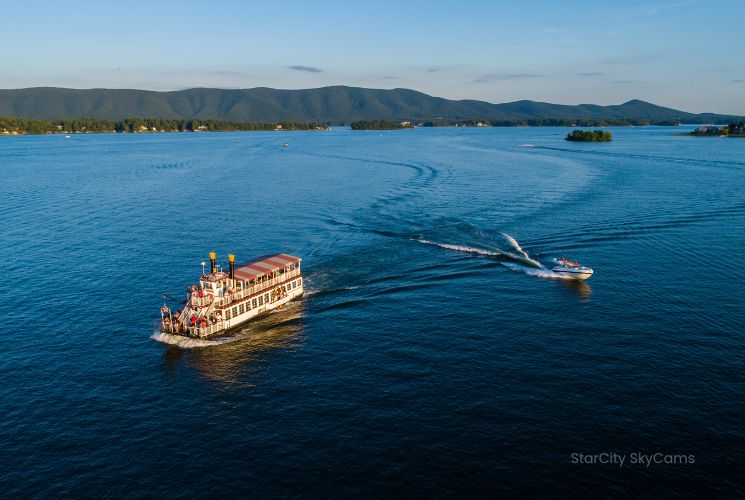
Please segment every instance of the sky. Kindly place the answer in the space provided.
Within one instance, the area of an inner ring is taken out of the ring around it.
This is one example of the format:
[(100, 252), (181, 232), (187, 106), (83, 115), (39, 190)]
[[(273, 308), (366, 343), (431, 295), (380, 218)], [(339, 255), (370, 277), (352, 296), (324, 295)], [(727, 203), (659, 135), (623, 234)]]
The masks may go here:
[(199, 87), (234, 88), (269, 87), (291, 89), (344, 85), (377, 88), (409, 88), (449, 99), (475, 99), (498, 103), (525, 99), (566, 104), (618, 104), (635, 98), (687, 111), (745, 114), (745, 0), (689, 0), (604, 2), (424, 1), (412, 0), (356, 2), (352, 1), (139, 1), (122, 2), (7, 2), (0, 11), (0, 88), (55, 86), (78, 88), (133, 88), (163, 91)]

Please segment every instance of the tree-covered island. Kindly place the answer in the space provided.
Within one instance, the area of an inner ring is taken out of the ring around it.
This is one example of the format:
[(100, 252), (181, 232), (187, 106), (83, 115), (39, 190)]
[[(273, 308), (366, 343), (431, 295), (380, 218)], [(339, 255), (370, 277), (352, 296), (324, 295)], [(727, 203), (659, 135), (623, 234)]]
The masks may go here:
[(612, 140), (612, 135), (610, 131), (594, 130), (595, 131), (583, 130), (575, 130), (568, 134), (565, 140), (569, 141), (586, 142), (607, 142)]
[(409, 121), (380, 120), (379, 120), (361, 120), (350, 123), (353, 130), (396, 130), (409, 128), (413, 128), (413, 123)]
[(706, 126), (700, 126), (688, 134), (683, 135), (723, 137), (745, 137), (745, 121), (740, 121), (721, 127), (708, 125)]

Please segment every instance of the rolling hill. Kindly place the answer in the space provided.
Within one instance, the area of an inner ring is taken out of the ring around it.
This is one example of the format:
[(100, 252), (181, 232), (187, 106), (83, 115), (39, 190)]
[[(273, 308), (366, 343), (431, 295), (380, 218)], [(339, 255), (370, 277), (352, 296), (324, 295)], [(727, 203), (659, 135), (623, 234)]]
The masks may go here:
[(305, 122), (348, 123), (357, 120), (411, 120), (420, 121), (442, 119), (448, 120), (475, 119), (503, 120), (538, 119), (576, 119), (601, 120), (624, 119), (696, 123), (709, 122), (724, 123), (735, 117), (725, 115), (688, 113), (638, 100), (633, 100), (619, 105), (603, 106), (590, 104), (562, 105), (526, 100), (500, 104), (474, 100), (448, 100), (408, 89), (373, 89), (339, 86), (312, 89), (288, 90), (257, 88), (236, 90), (200, 88), (166, 92), (122, 89), (74, 89), (51, 87), (16, 89), (0, 89), (0, 116), (54, 120), (69, 118), (96, 118), (116, 120), (132, 117), (148, 117), (190, 119), (211, 119), (246, 122), (300, 121)]

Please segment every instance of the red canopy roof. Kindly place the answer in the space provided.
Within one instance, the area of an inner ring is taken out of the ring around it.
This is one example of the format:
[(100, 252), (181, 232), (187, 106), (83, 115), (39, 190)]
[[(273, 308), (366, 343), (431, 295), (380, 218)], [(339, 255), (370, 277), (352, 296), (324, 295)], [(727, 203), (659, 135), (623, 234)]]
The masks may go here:
[(285, 254), (275, 254), (273, 255), (268, 255), (257, 258), (244, 263), (235, 269), (235, 278), (240, 280), (247, 281), (254, 279), (260, 276), (280, 269), (292, 264), (301, 262), (301, 258)]

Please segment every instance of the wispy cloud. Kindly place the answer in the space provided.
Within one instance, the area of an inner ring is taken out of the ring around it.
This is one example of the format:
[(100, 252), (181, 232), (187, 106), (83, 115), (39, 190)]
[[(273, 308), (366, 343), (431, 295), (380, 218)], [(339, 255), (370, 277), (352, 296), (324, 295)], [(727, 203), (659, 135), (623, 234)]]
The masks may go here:
[(587, 77), (592, 77), (603, 76), (606, 74), (602, 72), (578, 72), (577, 74), (578, 76)]
[(731, 82), (734, 83), (745, 83), (745, 79), (735, 79)]
[(663, 14), (672, 11), (677, 11), (688, 10), (690, 14), (691, 7), (702, 5), (707, 6), (712, 2), (705, 0), (680, 0), (682, 1), (648, 2), (643, 6), (636, 5), (620, 11), (611, 17), (613, 23), (608, 25), (604, 36), (628, 36), (629, 31), (648, 29), (655, 26)]
[(578, 43), (580, 40), (570, 37), (563, 37), (563, 38), (532, 42), (523, 44), (507, 45), (500, 47), (500, 51), (509, 51), (539, 48), (561, 45)]
[(478, 77), (473, 80), (472, 79), (472, 83), (488, 83), (500, 81), (514, 80), (519, 79), (524, 79), (539, 78), (545, 76), (541, 74), (527, 73), (514, 73), (508, 74), (500, 73), (498, 74), (485, 74)]
[(474, 65), (468, 64), (456, 64), (452, 65), (441, 65), (437, 66), (433, 65), (433, 66), (420, 67), (416, 68), (428, 73), (434, 73), (443, 71), (454, 70), (460, 70), (460, 69), (472, 67)]
[(220, 75), (241, 76), (251, 76), (251, 74), (244, 72), (240, 71), (226, 70), (220, 70), (212, 72), (212, 74)]
[(319, 73), (323, 72), (323, 70), (319, 68), (310, 66), (300, 65), (294, 65), (287, 68), (298, 71), (303, 71), (313, 73)]
[(609, 83), (614, 84), (628, 84), (639, 83), (639, 81), (637, 80), (614, 80)]

